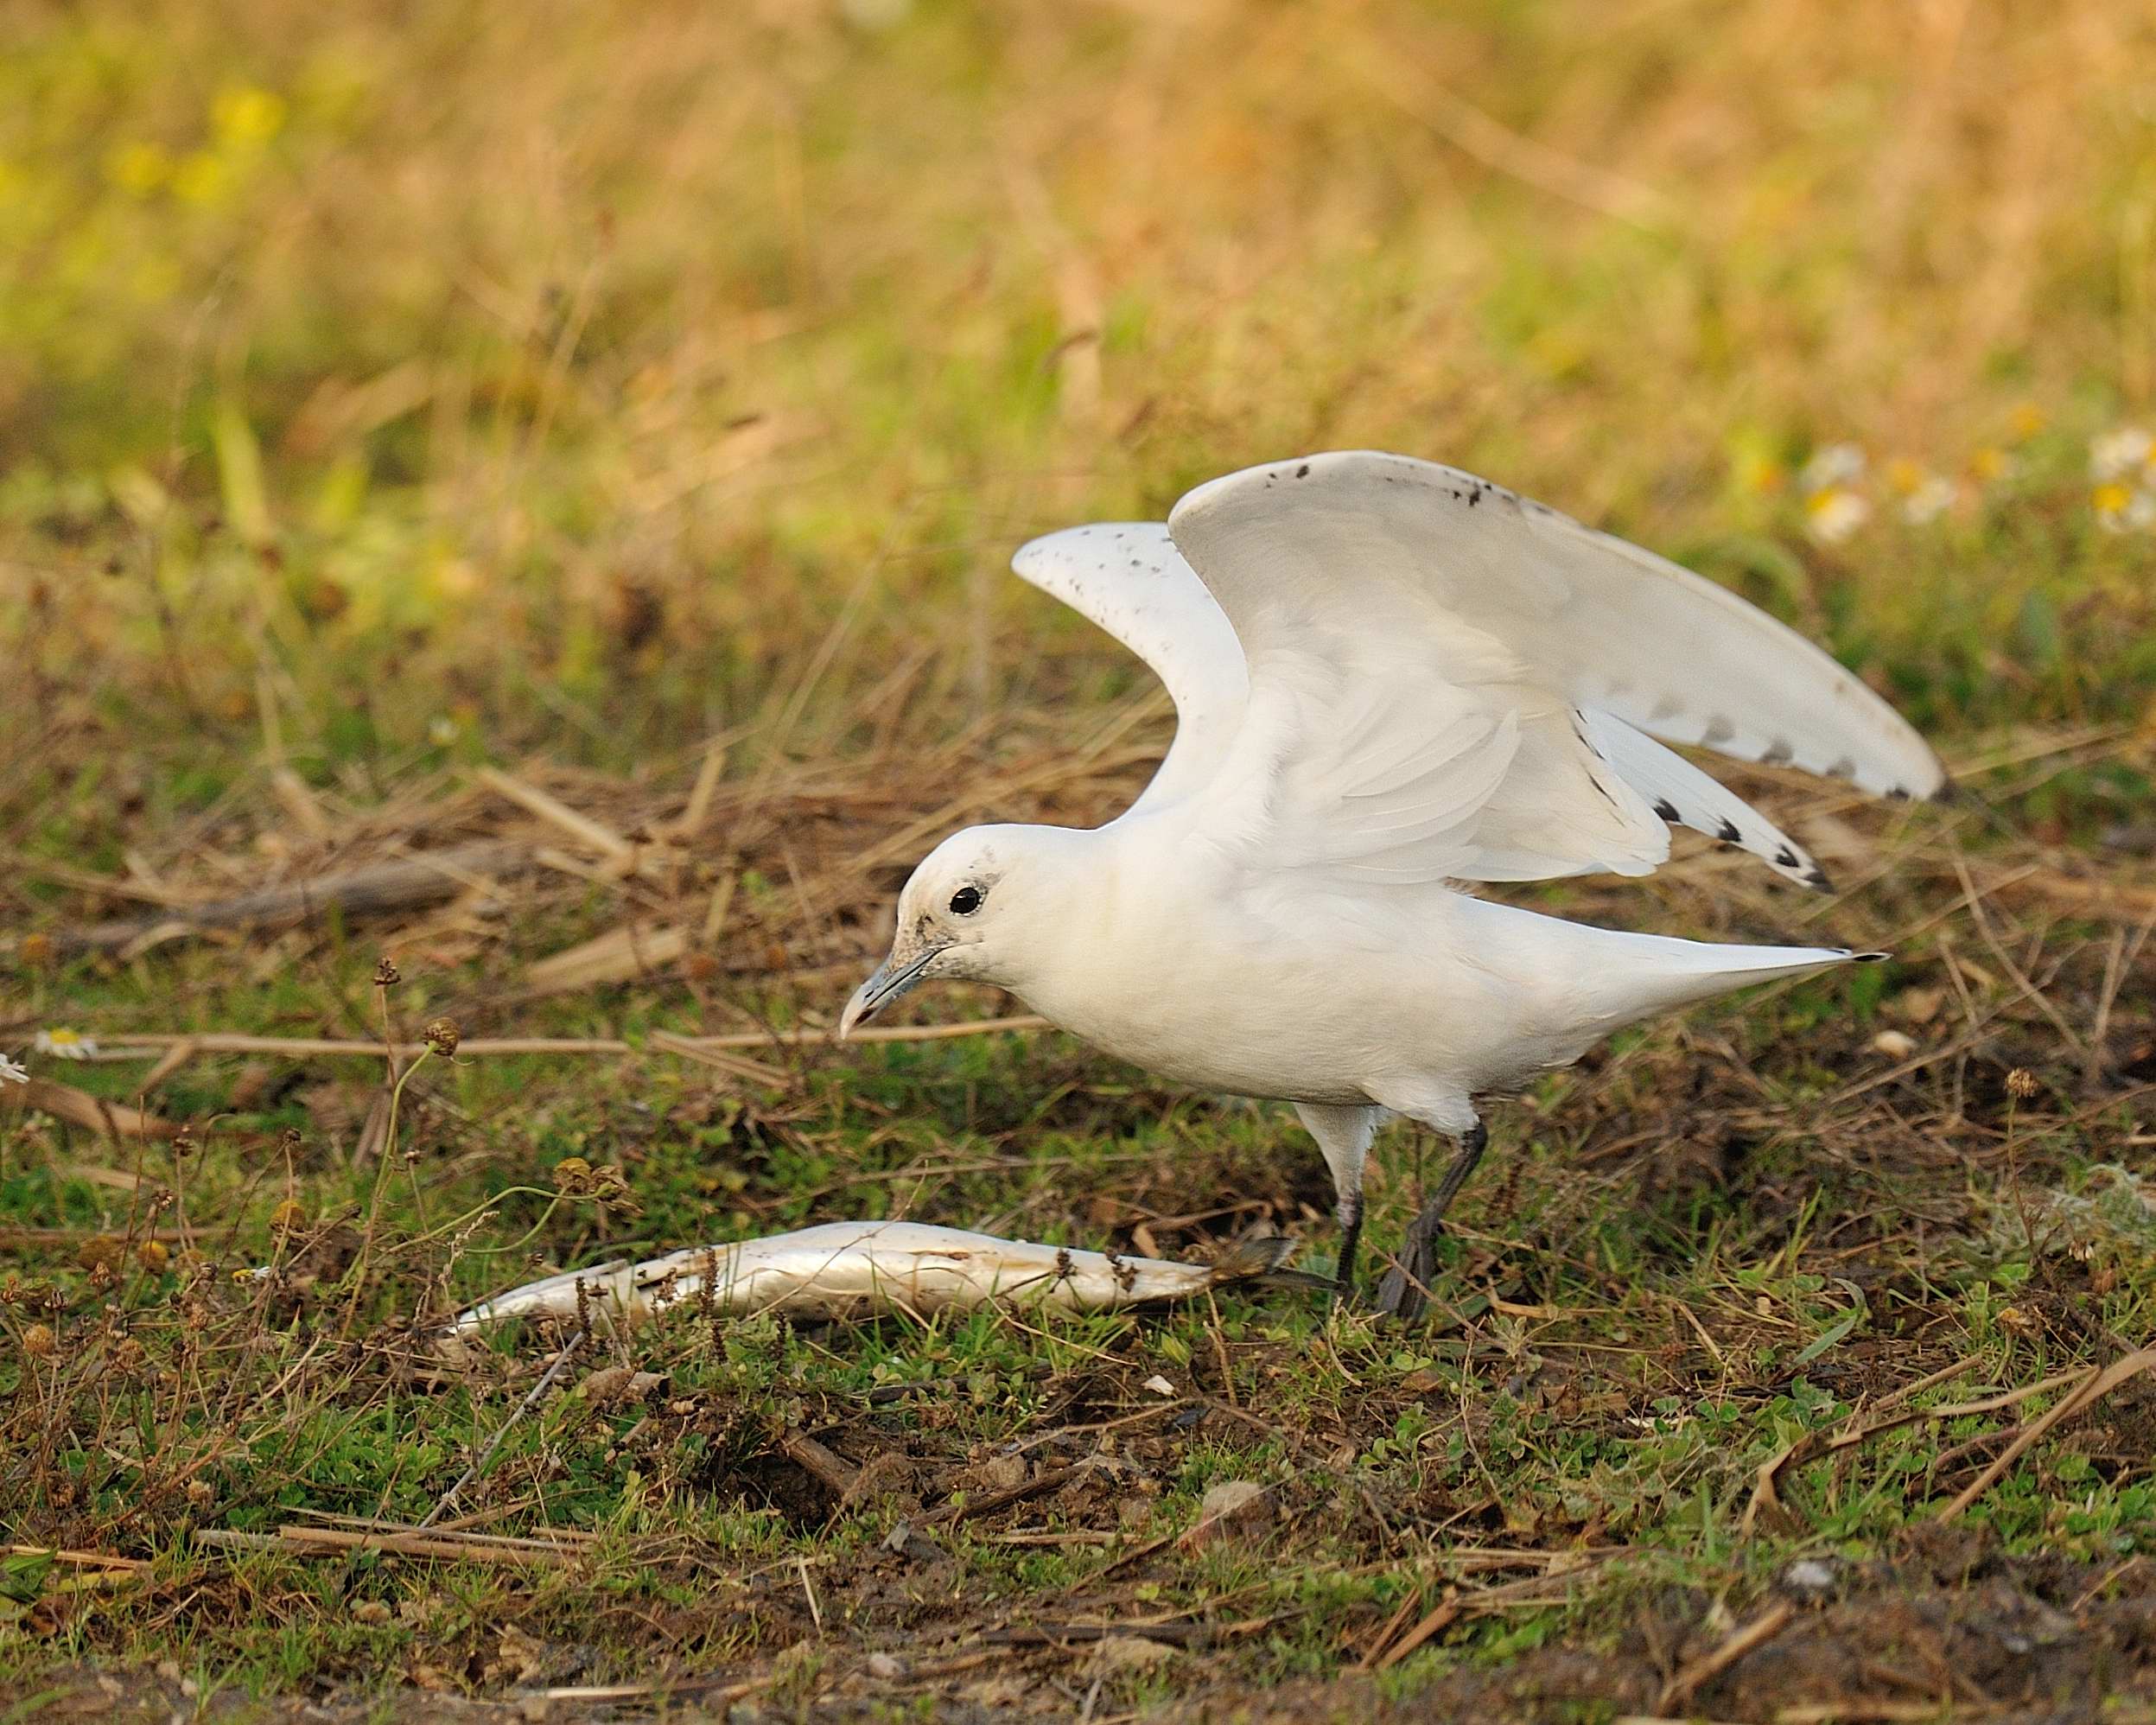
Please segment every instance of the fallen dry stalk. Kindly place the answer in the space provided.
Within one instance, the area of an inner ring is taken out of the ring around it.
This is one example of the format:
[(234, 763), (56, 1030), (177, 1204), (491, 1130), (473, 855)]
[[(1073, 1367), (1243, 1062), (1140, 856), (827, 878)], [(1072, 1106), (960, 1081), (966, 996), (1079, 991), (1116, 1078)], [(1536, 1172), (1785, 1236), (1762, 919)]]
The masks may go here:
[(1573, 1577), (1607, 1562), (1608, 1555), (1584, 1558), (1560, 1569), (1555, 1563), (1543, 1574), (1487, 1588), (1463, 1591), (1448, 1586), (1441, 1601), (1397, 1641), (1386, 1647), (1383, 1632), (1361, 1663), (1361, 1669), (1383, 1671), (1395, 1667), (1428, 1641), (1465, 1614), (1498, 1609), (1524, 1601), (1539, 1602), (1536, 1590), (1547, 1588), (1553, 1581), (1569, 1582)]
[(1921, 1392), (1966, 1374), (1980, 1362), (1981, 1355), (1972, 1356), (1907, 1385), (1884, 1399), (1873, 1411), (1875, 1417), (1860, 1423), (1854, 1417), (1833, 1434), (1818, 1431), (1806, 1433), (1762, 1463), (1739, 1530), (1748, 1537), (1761, 1513), (1778, 1512), (1782, 1507), (1777, 1488), (1778, 1479), (1790, 1465), (1806, 1463), (1867, 1442), (1879, 1435), (1922, 1420), (1941, 1421), (1997, 1411), (2067, 1384), (2085, 1381), (2091, 1373), (2086, 1369), (2059, 1374), (1981, 1400), (1884, 1414), (1888, 1407), (1898, 1407)]
[[(800, 1028), (791, 1031), (755, 1031), (688, 1038), (658, 1032), (644, 1048), (620, 1038), (466, 1038), (458, 1044), (458, 1057), (495, 1055), (643, 1055), (655, 1049), (689, 1057), (717, 1050), (833, 1046), (830, 1030)], [(151, 1058), (184, 1044), (200, 1053), (261, 1053), (293, 1059), (357, 1057), (379, 1060), (391, 1052), (399, 1059), (415, 1058), (428, 1046), (423, 1042), (385, 1043), (351, 1039), (283, 1037), (204, 1032), (117, 1034), (103, 1051), (107, 1058)], [(1017, 1015), (964, 1022), (906, 1027), (873, 1027), (855, 1031), (850, 1041), (858, 1043), (922, 1042), (1008, 1032), (1032, 1032), (1049, 1028), (1047, 1021), (1033, 1015)]]
[(0, 1556), (46, 1557), (59, 1564), (118, 1572), (137, 1573), (151, 1568), (149, 1561), (96, 1551), (16, 1544), (0, 1544)]
[(1688, 1703), (1692, 1695), (1705, 1684), (1781, 1633), (1795, 1616), (1795, 1606), (1785, 1601), (1778, 1602), (1748, 1623), (1734, 1630), (1714, 1648), (1680, 1669), (1664, 1684), (1657, 1704), (1665, 1715)]
[(588, 1332), (581, 1327), (562, 1346), (552, 1362), (481, 1450), (439, 1500), (419, 1525), (423, 1530), (436, 1522), (454, 1505), (461, 1493), (480, 1476), (512, 1430), (527, 1416), (535, 1410), (546, 1398), (585, 1342)]
[(555, 1567), (576, 1562), (582, 1554), (575, 1550), (474, 1535), (445, 1536), (414, 1532), (366, 1531), (287, 1524), (269, 1535), (221, 1529), (197, 1529), (188, 1537), (197, 1546), (303, 1556), (339, 1556), (359, 1551), (376, 1551), (400, 1556), (511, 1566)]
[(24, 1106), (117, 1140), (123, 1137), (169, 1139), (175, 1136), (179, 1128), (162, 1118), (52, 1080), (33, 1078), (26, 1084), (11, 1086), (3, 1095), (17, 1098)]
[(1984, 1494), (2048, 1430), (2064, 1419), (2089, 1409), (2129, 1379), (2156, 1365), (2156, 1347), (2139, 1349), (2100, 1371), (2090, 1370), (2082, 1383), (2044, 1414), (2031, 1423), (1969, 1486), (1940, 1512), (1935, 1520), (1943, 1524), (1954, 1519)]
[(175, 906), (156, 915), (113, 920), (54, 933), (54, 944), (60, 952), (115, 952), (219, 930), (289, 926), (335, 913), (358, 917), (419, 907), (455, 897), (479, 880), (519, 872), (532, 861), (531, 847), (520, 842), (487, 842), (404, 857), (341, 874), (327, 875), (192, 906)]

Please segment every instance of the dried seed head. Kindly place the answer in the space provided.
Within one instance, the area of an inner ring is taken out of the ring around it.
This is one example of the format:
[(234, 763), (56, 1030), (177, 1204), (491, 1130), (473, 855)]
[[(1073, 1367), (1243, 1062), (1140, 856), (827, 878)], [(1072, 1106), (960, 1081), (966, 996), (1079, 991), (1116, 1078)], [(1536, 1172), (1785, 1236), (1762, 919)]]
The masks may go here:
[(563, 1195), (574, 1197), (590, 1195), (595, 1189), (593, 1168), (587, 1160), (580, 1156), (568, 1156), (555, 1164), (553, 1174), (556, 1189)]
[(288, 1198), (278, 1205), (271, 1213), (270, 1220), (272, 1227), (280, 1233), (289, 1233), (302, 1228), (306, 1222), (306, 1212), (296, 1200)]
[(287, 1126), (281, 1136), (280, 1149), (288, 1156), (296, 1156), (303, 1146), (303, 1136), (296, 1126)]
[(384, 956), (378, 962), (372, 980), (375, 987), (385, 989), (395, 985), (402, 981), (401, 973), (394, 964), (387, 956)]
[(197, 1143), (190, 1129), (183, 1124), (176, 1130), (171, 1141), (172, 1155), (177, 1160), (185, 1160), (194, 1155), (198, 1148)]
[(57, 1336), (50, 1327), (42, 1323), (35, 1323), (27, 1327), (22, 1334), (21, 1345), (23, 1352), (34, 1359), (50, 1359), (57, 1351)]
[(2034, 1074), (2026, 1068), (2017, 1067), (2011, 1070), (2007, 1076), (2006, 1085), (2008, 1095), (2017, 1100), (2027, 1100), (2034, 1098), (2038, 1092), (2038, 1083)]
[(146, 1361), (147, 1353), (143, 1344), (134, 1337), (124, 1337), (115, 1345), (112, 1351), (113, 1364), (121, 1372), (131, 1374), (140, 1370)]
[(96, 1235), (84, 1241), (77, 1250), (77, 1261), (81, 1267), (93, 1272), (102, 1268), (108, 1270), (116, 1268), (124, 1261), (125, 1251), (124, 1241), (111, 1235)]
[(427, 1047), (434, 1053), (445, 1058), (454, 1056), (459, 1045), (460, 1033), (455, 1022), (446, 1017), (434, 1019), (425, 1026), (423, 1035)]
[(215, 1493), (209, 1482), (198, 1477), (188, 1481), (185, 1488), (185, 1494), (189, 1505), (198, 1509), (207, 1507), (214, 1501)]

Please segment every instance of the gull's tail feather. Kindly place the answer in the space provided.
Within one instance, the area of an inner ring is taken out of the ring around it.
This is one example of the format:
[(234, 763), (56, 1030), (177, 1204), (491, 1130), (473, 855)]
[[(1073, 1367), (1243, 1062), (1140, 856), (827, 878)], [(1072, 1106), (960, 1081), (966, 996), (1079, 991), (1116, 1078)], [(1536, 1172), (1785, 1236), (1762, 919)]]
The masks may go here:
[(1726, 945), (1647, 935), (1612, 933), (1609, 938), (1622, 944), (1623, 951), (1608, 955), (1616, 961), (1597, 970), (1583, 984), (1589, 1010), (1606, 1030), (1767, 982), (1815, 974), (1848, 964), (1879, 961), (1888, 954), (1828, 948)]

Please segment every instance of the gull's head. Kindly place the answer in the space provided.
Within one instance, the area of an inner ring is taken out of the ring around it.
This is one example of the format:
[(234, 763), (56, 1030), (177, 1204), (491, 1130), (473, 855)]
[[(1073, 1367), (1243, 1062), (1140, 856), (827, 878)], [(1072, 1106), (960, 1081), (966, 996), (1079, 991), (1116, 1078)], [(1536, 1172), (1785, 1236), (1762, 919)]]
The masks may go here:
[(1014, 988), (1021, 984), (1044, 927), (1052, 925), (1062, 898), (1057, 877), (1069, 858), (1073, 842), (1090, 836), (1049, 826), (992, 825), (965, 830), (944, 841), (915, 870), (899, 897), (895, 937), (887, 958), (851, 996), (839, 1022), (842, 1041), (859, 1024), (923, 981), (938, 978), (982, 981)]

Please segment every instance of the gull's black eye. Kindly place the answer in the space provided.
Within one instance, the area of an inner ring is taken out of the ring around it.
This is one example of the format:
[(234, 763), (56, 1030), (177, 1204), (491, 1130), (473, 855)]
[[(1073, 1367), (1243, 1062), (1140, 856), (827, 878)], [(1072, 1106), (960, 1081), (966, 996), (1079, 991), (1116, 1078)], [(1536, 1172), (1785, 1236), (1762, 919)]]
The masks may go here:
[(963, 916), (970, 915), (977, 911), (983, 902), (983, 894), (978, 888), (971, 885), (965, 885), (957, 889), (949, 901), (949, 908), (953, 913)]

